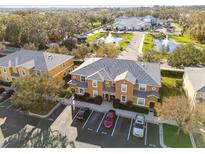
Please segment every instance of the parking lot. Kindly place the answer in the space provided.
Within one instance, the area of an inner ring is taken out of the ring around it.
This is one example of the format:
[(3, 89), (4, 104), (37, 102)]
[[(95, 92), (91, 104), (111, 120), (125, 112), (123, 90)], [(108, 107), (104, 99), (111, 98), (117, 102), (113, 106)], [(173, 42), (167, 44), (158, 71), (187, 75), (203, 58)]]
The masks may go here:
[(73, 119), (71, 125), (71, 127), (76, 127), (78, 132), (78, 137), (77, 135), (76, 141), (88, 143), (96, 145), (103, 147), (120, 147), (124, 148), (129, 147), (148, 147), (152, 148), (156, 147), (160, 147), (159, 138), (159, 126), (156, 124), (148, 123), (146, 122), (145, 132), (144, 133), (144, 137), (142, 138), (138, 138), (132, 135), (133, 127), (133, 123), (134, 119), (130, 119), (122, 117), (117, 115), (117, 117), (113, 126), (109, 129), (105, 128), (103, 124), (103, 123), (106, 113), (96, 111), (92, 111), (86, 120), (82, 122), (78, 120), (76, 118), (81, 108), (75, 108), (73, 111)]

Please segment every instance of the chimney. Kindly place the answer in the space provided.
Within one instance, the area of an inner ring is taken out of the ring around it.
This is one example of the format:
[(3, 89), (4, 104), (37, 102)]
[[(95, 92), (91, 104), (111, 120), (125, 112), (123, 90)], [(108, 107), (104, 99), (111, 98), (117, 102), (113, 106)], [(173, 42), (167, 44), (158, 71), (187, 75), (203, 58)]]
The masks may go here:
[(18, 64), (18, 57), (16, 57), (15, 60), (15, 66), (19, 65)]

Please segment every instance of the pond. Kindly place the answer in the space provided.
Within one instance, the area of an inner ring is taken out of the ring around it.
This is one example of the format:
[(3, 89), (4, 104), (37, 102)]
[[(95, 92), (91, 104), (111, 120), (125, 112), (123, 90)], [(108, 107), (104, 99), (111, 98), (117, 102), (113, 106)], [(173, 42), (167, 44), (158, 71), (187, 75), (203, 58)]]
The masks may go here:
[(154, 38), (153, 40), (157, 50), (163, 51), (167, 51), (165, 52), (170, 53), (174, 51), (174, 50), (181, 44), (171, 39), (168, 39), (167, 37), (164, 39), (156, 39)]
[(110, 33), (106, 36), (104, 36), (99, 39), (100, 42), (105, 43), (111, 43), (118, 44), (123, 38), (122, 37), (112, 36), (112, 34)]

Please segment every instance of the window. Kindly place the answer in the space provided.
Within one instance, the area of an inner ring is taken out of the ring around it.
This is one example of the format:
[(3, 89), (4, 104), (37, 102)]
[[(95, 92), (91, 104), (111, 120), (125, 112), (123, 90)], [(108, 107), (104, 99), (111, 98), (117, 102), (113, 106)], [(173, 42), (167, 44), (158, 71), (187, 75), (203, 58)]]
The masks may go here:
[(93, 97), (99, 96), (98, 95), (98, 91), (97, 90), (93, 90)]
[(152, 87), (152, 90), (155, 91), (156, 89), (156, 87)]
[(78, 88), (78, 94), (84, 95), (85, 91), (83, 88)]
[(81, 82), (85, 82), (85, 77), (83, 76), (80, 77)]
[(93, 80), (92, 83), (92, 87), (97, 87), (97, 80)]
[(126, 102), (126, 96), (123, 96), (122, 94), (121, 98), (121, 102), (125, 102), (124, 103)]
[(127, 92), (127, 85), (125, 84), (121, 84), (121, 92)]
[(142, 91), (146, 91), (147, 87), (147, 85), (145, 84), (140, 84), (139, 86), (139, 90)]
[(145, 106), (145, 99), (143, 98), (138, 98), (137, 103), (137, 105), (144, 106)]

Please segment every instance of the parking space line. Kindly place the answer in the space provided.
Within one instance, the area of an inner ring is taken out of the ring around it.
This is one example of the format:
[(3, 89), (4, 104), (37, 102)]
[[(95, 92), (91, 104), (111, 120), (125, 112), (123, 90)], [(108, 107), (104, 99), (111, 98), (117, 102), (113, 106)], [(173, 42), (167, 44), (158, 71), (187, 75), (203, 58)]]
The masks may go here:
[(18, 112), (22, 109), (21, 108), (20, 106), (19, 108), (14, 111)]
[(102, 131), (101, 133), (107, 135), (107, 132)]
[(81, 107), (79, 110), (73, 118), (72, 121), (74, 121), (81, 109)]
[(93, 109), (92, 111), (84, 124), (82, 128), (83, 130), (84, 128), (87, 123), (93, 112)]
[(120, 115), (119, 117), (119, 114), (115, 123), (115, 125), (112, 132), (111, 136), (115, 135), (114, 134), (114, 132), (116, 128)]
[(1, 104), (2, 105), (8, 102), (10, 100), (8, 99), (4, 100)]
[(106, 113), (104, 113), (104, 115), (98, 127), (96, 132), (98, 132), (103, 121), (106, 115)]
[(54, 121), (55, 120), (51, 118), (47, 119), (50, 121)]
[(8, 109), (14, 105), (12, 104), (11, 104), (5, 109)]
[(129, 140), (131, 131), (133, 120), (132, 118), (131, 120), (129, 130), (128, 137), (127, 138), (127, 142)]
[(90, 131), (92, 131), (94, 130), (90, 128), (86, 128)]
[(146, 121), (145, 130), (146, 128), (145, 133), (145, 143), (144, 143), (146, 146), (147, 142), (147, 127), (148, 123)]

